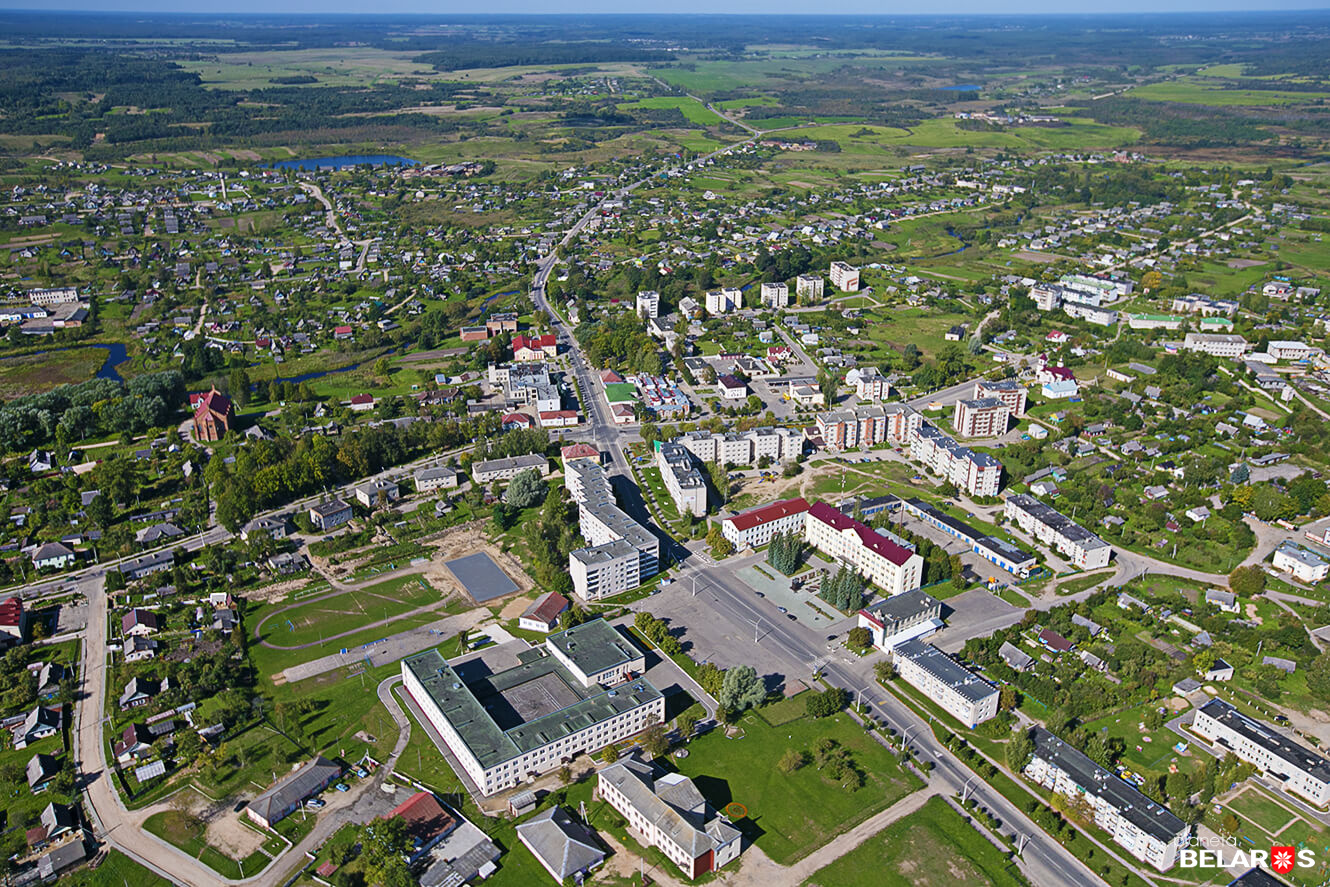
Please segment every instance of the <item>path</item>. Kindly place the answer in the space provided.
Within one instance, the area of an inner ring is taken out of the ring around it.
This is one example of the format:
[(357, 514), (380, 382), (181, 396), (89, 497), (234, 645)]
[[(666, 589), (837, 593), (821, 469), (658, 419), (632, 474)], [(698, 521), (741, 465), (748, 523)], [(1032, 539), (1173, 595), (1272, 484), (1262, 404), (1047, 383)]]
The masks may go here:
[(789, 866), (782, 866), (771, 860), (760, 848), (753, 846), (745, 848), (741, 857), (742, 865), (737, 872), (725, 878), (726, 884), (732, 887), (770, 887), (777, 884), (800, 884), (824, 867), (849, 853), (861, 844), (898, 820), (920, 809), (930, 798), (942, 794), (937, 786), (933, 784), (916, 791), (836, 837), (818, 849)]

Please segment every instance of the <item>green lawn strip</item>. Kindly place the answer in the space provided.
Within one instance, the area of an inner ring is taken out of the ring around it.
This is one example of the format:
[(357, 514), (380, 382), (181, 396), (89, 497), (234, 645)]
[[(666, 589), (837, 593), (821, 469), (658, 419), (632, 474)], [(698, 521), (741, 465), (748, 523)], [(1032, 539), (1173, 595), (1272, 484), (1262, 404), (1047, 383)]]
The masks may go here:
[[(673, 762), (678, 770), (696, 780), (698, 787), (719, 810), (733, 801), (745, 806), (748, 818), (735, 821), (775, 861), (786, 866), (920, 787), (920, 780), (902, 770), (894, 756), (845, 712), (830, 718), (816, 720), (800, 718), (773, 728), (754, 714), (741, 719), (742, 737), (728, 738), (724, 730), (715, 730), (690, 742), (690, 756)], [(815, 756), (819, 740), (832, 738), (852, 755), (856, 765), (865, 775), (865, 786), (853, 792), (827, 779), (813, 762), (788, 775), (780, 771), (776, 764), (787, 750), (806, 751)]]
[(1069, 595), (1078, 593), (1098, 584), (1113, 575), (1113, 571), (1109, 570), (1087, 574), (1065, 582), (1058, 586), (1056, 591), (1057, 595)]
[(769, 725), (773, 727), (779, 727), (805, 716), (807, 701), (806, 690), (795, 695), (774, 703), (769, 704), (756, 709), (756, 713)]
[[(224, 877), (230, 879), (242, 878), (241, 864), (207, 843), (203, 837), (201, 824), (193, 817), (176, 810), (166, 810), (152, 815), (145, 820), (143, 826), (145, 830), (200, 861)], [(271, 861), (267, 856), (257, 851), (244, 860), (247, 865), (249, 875), (256, 874)]]
[(803, 884), (843, 887), (944, 887), (987, 884), (995, 887), (1017, 887), (1030, 884), (1009, 858), (969, 824), (953, 807), (940, 797), (929, 799), (919, 810), (894, 823), (839, 859), (817, 872)]
[(1254, 823), (1269, 835), (1273, 836), (1295, 819), (1300, 817), (1293, 811), (1279, 803), (1273, 798), (1256, 789), (1249, 788), (1230, 800), (1227, 806)]
[(137, 887), (168, 887), (172, 882), (145, 868), (118, 850), (111, 849), (95, 869), (83, 868), (69, 874), (62, 874), (60, 880), (72, 887), (123, 887), (128, 884)]

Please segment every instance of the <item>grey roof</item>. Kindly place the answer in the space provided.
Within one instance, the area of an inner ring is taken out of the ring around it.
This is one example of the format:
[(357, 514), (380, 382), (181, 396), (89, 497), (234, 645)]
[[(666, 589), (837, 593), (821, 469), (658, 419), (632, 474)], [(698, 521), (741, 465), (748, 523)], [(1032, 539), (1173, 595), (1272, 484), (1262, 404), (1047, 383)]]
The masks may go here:
[(998, 692), (997, 688), (987, 682), (933, 645), (912, 638), (894, 647), (895, 656), (908, 659), (971, 703), (977, 703)]
[(516, 826), (518, 837), (537, 858), (561, 881), (577, 873), (586, 871), (604, 860), (605, 854), (596, 843), (594, 835), (588, 827), (575, 820), (561, 807), (555, 806)]
[(472, 466), (473, 473), (486, 474), (497, 472), (504, 472), (516, 469), (539, 468), (543, 474), (548, 467), (548, 459), (542, 454), (527, 454), (529, 455), (516, 456), (478, 462)]
[(142, 695), (150, 698), (158, 694), (161, 690), (161, 684), (157, 681), (137, 676), (130, 679), (119, 699), (119, 705), (123, 707), (136, 696)]
[(251, 801), (248, 808), (270, 822), (280, 818), (303, 800), (321, 789), (342, 772), (340, 766), (319, 755), (285, 776)]
[(1035, 498), (1025, 494), (1015, 493), (1009, 496), (1007, 501), (1040, 523), (1054, 530), (1067, 539), (1079, 543), (1086, 549), (1105, 547), (1107, 543), (1056, 510)]
[(33, 788), (54, 776), (60, 769), (56, 758), (51, 755), (37, 753), (29, 760), (26, 766), (26, 778), (29, 788)]
[(1010, 643), (1004, 641), (999, 649), (999, 656), (1011, 667), (1019, 671), (1031, 667), (1034, 663), (1033, 658)]
[(1085, 627), (1092, 637), (1097, 636), (1103, 629), (1099, 624), (1089, 619), (1078, 614), (1073, 614), (1071, 618), (1072, 623), (1079, 626)]
[(61, 871), (82, 861), (87, 858), (87, 848), (82, 840), (68, 842), (51, 850), (38, 859), (38, 872), (43, 880), (48, 880)]
[[(662, 695), (645, 677), (611, 690), (595, 685), (588, 689), (552, 656), (541, 649), (515, 667), (484, 677), (484, 686), (468, 686), (434, 648), (406, 658), (405, 663), (481, 765), (487, 769), (524, 753), (648, 703)], [(535, 680), (549, 674), (556, 675), (576, 700), (570, 705), (505, 730), (495, 720), (477, 696), (476, 689), (499, 693), (515, 685)]]
[(1206, 602), (1222, 606), (1233, 606), (1236, 602), (1236, 596), (1233, 592), (1217, 589), (1210, 589), (1206, 591), (1205, 598)]
[(322, 517), (327, 517), (335, 515), (350, 509), (350, 505), (338, 497), (326, 503), (320, 503), (311, 507), (310, 511)]
[(1262, 662), (1265, 665), (1270, 665), (1287, 673), (1291, 674), (1295, 672), (1297, 668), (1297, 664), (1295, 661), (1285, 658), (1270, 656), (1264, 656)]
[(1189, 826), (1167, 809), (1163, 804), (1153, 801), (1124, 781), (1101, 767), (1081, 752), (1043, 728), (1034, 727), (1035, 756), (1065, 772), (1077, 786), (1111, 805), (1122, 817), (1155, 839), (1164, 842), (1169, 842), (1176, 836), (1189, 830)]
[(1330, 760), (1309, 750), (1242, 713), (1229, 703), (1219, 698), (1214, 698), (1198, 709), (1246, 739), (1262, 747), (1278, 758), (1295, 768), (1311, 775), (1323, 782), (1330, 782)]
[(645, 655), (609, 623), (601, 617), (550, 635), (546, 644), (556, 649), (586, 675), (593, 675), (641, 658)]
[(892, 633), (889, 628), (903, 622), (929, 612), (940, 613), (941, 602), (921, 589), (915, 589), (874, 603), (864, 609), (881, 623), (888, 634)]
[(671, 840), (695, 858), (738, 837), (739, 832), (709, 809), (705, 799), (690, 779), (677, 774), (657, 775), (654, 768), (630, 757), (599, 772), (599, 778), (615, 787), (627, 798), (629, 804)]

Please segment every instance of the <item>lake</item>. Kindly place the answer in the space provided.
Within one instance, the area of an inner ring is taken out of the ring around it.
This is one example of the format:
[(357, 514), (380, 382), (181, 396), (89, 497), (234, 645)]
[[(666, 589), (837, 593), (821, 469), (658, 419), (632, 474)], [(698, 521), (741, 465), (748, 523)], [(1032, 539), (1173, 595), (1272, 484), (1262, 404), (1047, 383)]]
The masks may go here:
[(972, 84), (962, 84), (960, 85), (953, 85), (939, 88), (943, 91), (968, 92), (978, 92), (982, 88), (978, 85)]
[(411, 159), (394, 155), (343, 155), (337, 156), (279, 161), (266, 166), (270, 168), (279, 169), (295, 169), (309, 171), (324, 169), (340, 170), (361, 165), (380, 166), (418, 166), (419, 162)]

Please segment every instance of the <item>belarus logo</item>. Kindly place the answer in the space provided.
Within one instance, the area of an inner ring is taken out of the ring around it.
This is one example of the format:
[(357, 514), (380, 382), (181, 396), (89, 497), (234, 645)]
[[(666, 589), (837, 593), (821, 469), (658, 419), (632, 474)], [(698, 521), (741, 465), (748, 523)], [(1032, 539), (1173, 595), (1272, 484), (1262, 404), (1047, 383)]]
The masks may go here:
[(1296, 849), (1292, 846), (1272, 846), (1270, 852), (1270, 867), (1276, 873), (1282, 875), (1288, 874), (1294, 868), (1296, 857)]

